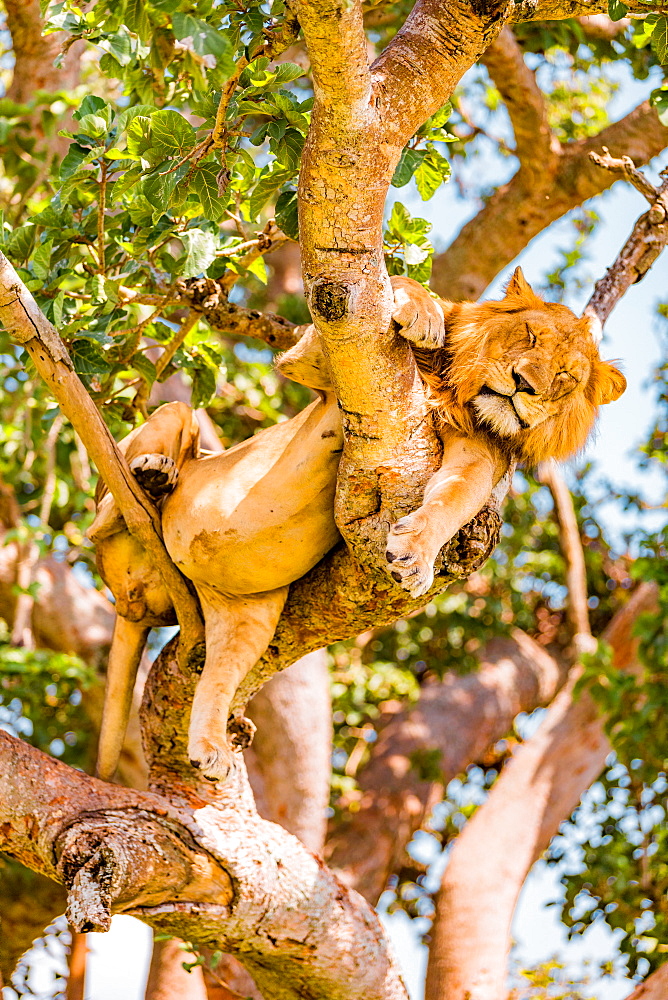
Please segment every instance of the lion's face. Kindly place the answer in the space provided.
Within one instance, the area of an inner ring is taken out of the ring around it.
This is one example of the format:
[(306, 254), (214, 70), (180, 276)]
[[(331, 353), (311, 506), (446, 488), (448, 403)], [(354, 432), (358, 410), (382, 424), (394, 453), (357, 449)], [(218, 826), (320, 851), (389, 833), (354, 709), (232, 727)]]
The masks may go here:
[(531, 290), (518, 268), (502, 301), (455, 306), (451, 313), (448, 334), (448, 387), (458, 406), (480, 430), (490, 431), (501, 440), (521, 459), (532, 464), (548, 458), (564, 458), (582, 447), (594, 425), (599, 405), (616, 399), (625, 390), (625, 378), (613, 365), (601, 361), (589, 318), (578, 319), (566, 306), (544, 302)]

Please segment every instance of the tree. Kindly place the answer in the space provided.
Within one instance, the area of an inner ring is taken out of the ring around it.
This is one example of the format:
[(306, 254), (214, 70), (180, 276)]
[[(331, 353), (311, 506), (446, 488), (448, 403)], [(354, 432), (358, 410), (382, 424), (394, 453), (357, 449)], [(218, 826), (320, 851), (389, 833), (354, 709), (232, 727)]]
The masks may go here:
[[(2, 970), (7, 977), (28, 943), (63, 907), (66, 886), (69, 920), (77, 932), (107, 928), (112, 912), (134, 912), (160, 932), (188, 941), (213, 997), (239, 992), (275, 998), (399, 998), (407, 995), (373, 907), (391, 874), (398, 877), (398, 903), (418, 913), (431, 901), (404, 850), (450, 781), (473, 762), (486, 761), (490, 795), (455, 842), (437, 904), (426, 996), (486, 999), (505, 995), (510, 916), (526, 873), (605, 765), (613, 733), (619, 762), (605, 779), (610, 801), (626, 780), (626, 814), (637, 814), (640, 844), (630, 843), (614, 813), (602, 818), (605, 852), (588, 849), (590, 882), (570, 880), (569, 900), (582, 891), (624, 931), (625, 951), (637, 953), (637, 920), (648, 898), (658, 938), (666, 914), (656, 804), (664, 799), (661, 678), (665, 597), (665, 537), (647, 537), (634, 565), (607, 545), (583, 489), (573, 502), (553, 468), (506, 501), (504, 556), (488, 561), (499, 531), (498, 495), (446, 550), (427, 603), (396, 588), (382, 565), (387, 521), (415, 508), (438, 459), (438, 446), (408, 345), (388, 333), (391, 303), (387, 271), (427, 280), (443, 295), (475, 298), (540, 230), (623, 175), (637, 184), (651, 204), (590, 305), (602, 322), (627, 286), (641, 278), (665, 244), (666, 192), (641, 179), (621, 157), (644, 164), (667, 145), (665, 88), (617, 123), (607, 122), (605, 60), (622, 61), (639, 80), (665, 59), (666, 17), (651, 3), (601, 5), (546, 3), (375, 5), (299, 2), (289, 6), (161, 0), (47, 5), (43, 38), (36, 4), (5, 4), (16, 60), (13, 87), (1, 104), (5, 211), (0, 307), (11, 398), (4, 429), (2, 614), (9, 625), (4, 646), (6, 724), (30, 740), (0, 732), (0, 846), (4, 852)], [(338, 774), (326, 868), (320, 859), (329, 720), (322, 670), (311, 662), (273, 679), (254, 700), (258, 729), (252, 771), (261, 820), (243, 766), (223, 788), (198, 780), (184, 753), (185, 727), (203, 635), (198, 608), (160, 542), (159, 517), (112, 443), (160, 399), (188, 391), (215, 448), (303, 406), (300, 387), (279, 384), (254, 341), (285, 349), (308, 316), (300, 298), (275, 294), (288, 247), (298, 239), (307, 301), (329, 357), (347, 432), (335, 513), (344, 541), (294, 586), (269, 651), (237, 694), (241, 706), (273, 675), (326, 645), (361, 637), (334, 651)], [(135, 732), (122, 763), (126, 787), (97, 781), (72, 765), (88, 765), (99, 714), (99, 678), (110, 636), (112, 609), (79, 575), (91, 560), (81, 535), (92, 514), (90, 458), (168, 581), (182, 629), (145, 674), (141, 725), (149, 776), (145, 792)], [(500, 99), (512, 124), (518, 172), (490, 196), (448, 249), (434, 257), (427, 223), (396, 202), (383, 229), (387, 189), (413, 180), (425, 200), (488, 139), (454, 89), (479, 58), (490, 76), (482, 95), (492, 111)], [(492, 786), (502, 761), (490, 755), (519, 712), (550, 704), (544, 724)], [(63, 47), (72, 92), (53, 93), (54, 77), (26, 101), (26, 67), (51, 63), (55, 36)], [(558, 52), (571, 72), (571, 87), (538, 87), (527, 54), (543, 69)], [(512, 864), (471, 879), (490, 859), (490, 834), (505, 833)], [(158, 947), (148, 995), (159, 994), (160, 967), (182, 961), (171, 946)], [(659, 414), (647, 458), (665, 455), (665, 417)], [(528, 587), (517, 589), (513, 553), (534, 565)], [(276, 316), (260, 286), (273, 259)], [(642, 996), (660, 996), (665, 969), (649, 976)], [(465, 813), (454, 802), (442, 839), (450, 839)], [(549, 592), (567, 586), (568, 616)], [(222, 953), (235, 955), (255, 981), (253, 986)], [(537, 516), (549, 490), (555, 517)], [(643, 944), (652, 969), (663, 952)]]

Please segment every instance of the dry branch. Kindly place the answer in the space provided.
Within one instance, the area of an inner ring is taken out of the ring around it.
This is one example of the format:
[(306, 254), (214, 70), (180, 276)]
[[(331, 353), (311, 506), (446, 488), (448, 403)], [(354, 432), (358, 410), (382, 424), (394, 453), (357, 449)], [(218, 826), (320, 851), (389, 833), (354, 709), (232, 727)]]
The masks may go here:
[[(604, 158), (596, 157), (590, 154), (593, 161), (611, 171), (620, 172), (643, 193), (651, 205), (650, 209), (638, 219), (624, 246), (604, 277), (597, 281), (592, 295), (585, 309), (585, 313), (596, 315), (602, 327), (611, 311), (630, 286), (642, 280), (664, 249), (668, 240), (668, 171), (662, 171), (663, 182), (657, 190), (635, 168), (629, 156), (616, 161), (608, 155)], [(649, 189), (653, 192), (653, 200)]]

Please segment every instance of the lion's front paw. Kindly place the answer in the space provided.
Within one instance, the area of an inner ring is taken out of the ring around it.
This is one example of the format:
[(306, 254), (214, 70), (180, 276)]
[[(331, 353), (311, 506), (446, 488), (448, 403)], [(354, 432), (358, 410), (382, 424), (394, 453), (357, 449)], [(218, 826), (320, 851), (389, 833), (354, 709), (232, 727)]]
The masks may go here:
[(431, 297), (427, 290), (411, 279), (394, 277), (392, 283), (394, 298), (393, 320), (399, 325), (401, 336), (420, 347), (429, 348), (437, 348), (443, 346), (445, 339), (445, 328), (443, 311), (438, 301)]
[(203, 737), (189, 742), (188, 751), (191, 765), (202, 772), (203, 776), (210, 781), (227, 781), (235, 768), (234, 755), (229, 747), (216, 745)]
[(390, 527), (387, 540), (386, 557), (389, 566), (388, 571), (394, 580), (398, 583), (414, 597), (424, 596), (431, 587), (434, 579), (433, 565), (435, 560), (426, 541), (424, 519), (418, 511), (402, 518)]

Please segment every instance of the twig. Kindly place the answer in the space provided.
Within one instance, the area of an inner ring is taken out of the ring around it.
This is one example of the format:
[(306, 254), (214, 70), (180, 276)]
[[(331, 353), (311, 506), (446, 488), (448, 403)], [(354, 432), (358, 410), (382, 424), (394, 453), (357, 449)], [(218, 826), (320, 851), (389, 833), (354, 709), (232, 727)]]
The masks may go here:
[(631, 234), (605, 276), (596, 283), (593, 293), (584, 311), (586, 315), (595, 316), (603, 326), (613, 308), (631, 285), (640, 281), (650, 269), (665, 247), (668, 240), (668, 177), (662, 172), (663, 182), (657, 190), (635, 167), (630, 158), (625, 156), (617, 161), (606, 153), (606, 158), (590, 152), (590, 156), (593, 161), (606, 169), (621, 172), (651, 203), (650, 209), (637, 220)]
[(593, 151), (589, 152), (589, 157), (597, 166), (615, 173), (619, 173), (637, 189), (652, 206), (657, 198), (657, 191), (641, 171), (636, 168), (632, 159), (627, 154), (617, 159), (611, 155), (607, 147), (603, 146), (603, 156)]
[(199, 318), (195, 312), (191, 310), (182, 322), (177, 332), (155, 364), (156, 372), (156, 376), (158, 380), (169, 364), (189, 333), (197, 323)]
[(552, 460), (541, 465), (538, 479), (549, 488), (553, 498), (559, 527), (560, 543), (566, 564), (566, 580), (568, 592), (567, 614), (573, 635), (573, 645), (576, 655), (592, 649), (592, 639), (588, 611), (588, 600), (585, 563), (581, 538), (571, 494), (557, 466)]

